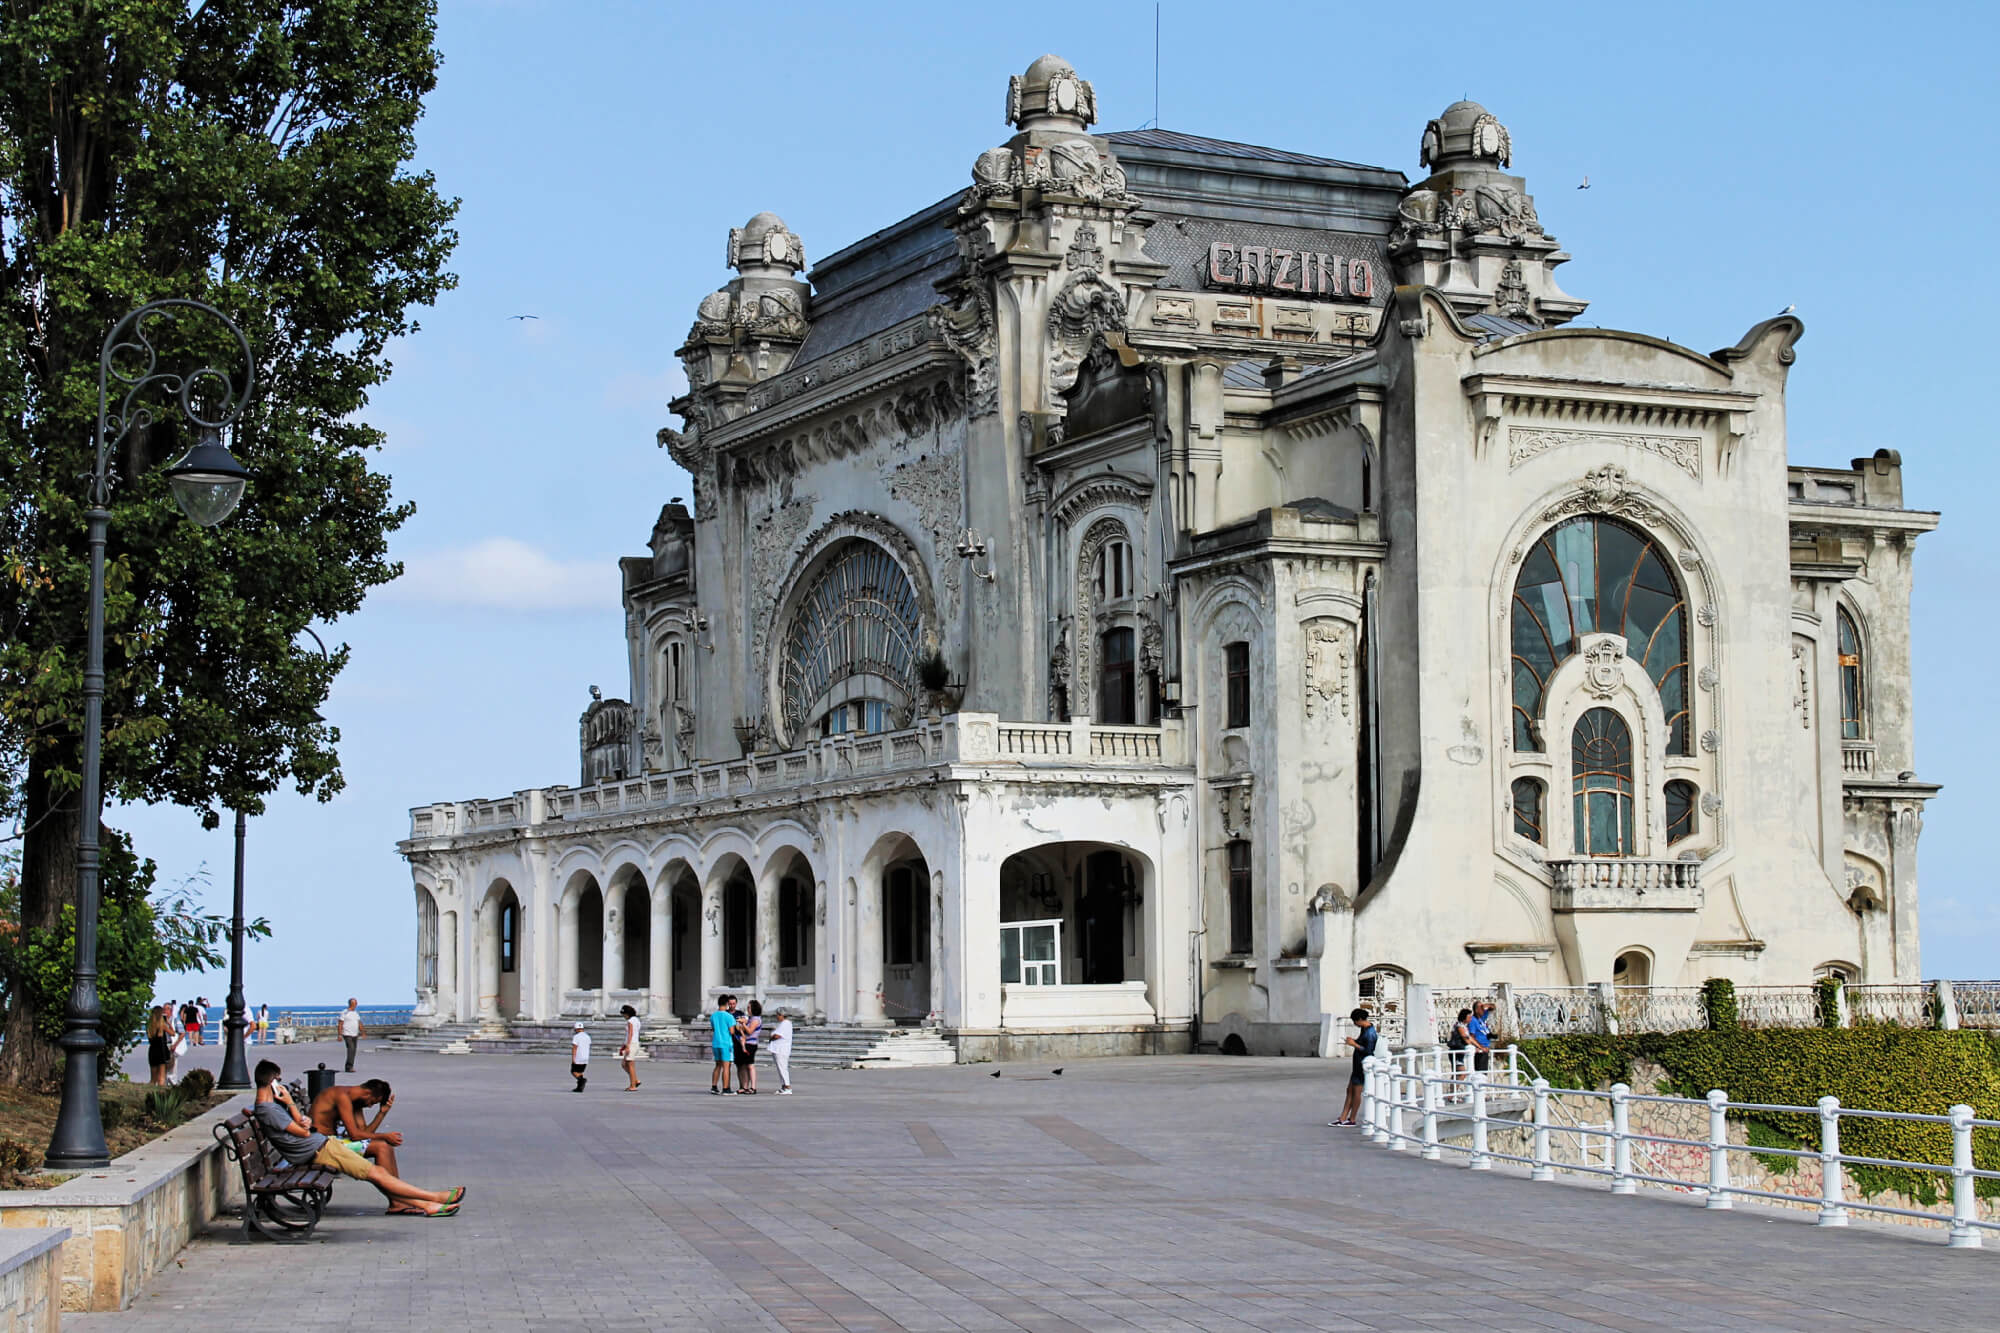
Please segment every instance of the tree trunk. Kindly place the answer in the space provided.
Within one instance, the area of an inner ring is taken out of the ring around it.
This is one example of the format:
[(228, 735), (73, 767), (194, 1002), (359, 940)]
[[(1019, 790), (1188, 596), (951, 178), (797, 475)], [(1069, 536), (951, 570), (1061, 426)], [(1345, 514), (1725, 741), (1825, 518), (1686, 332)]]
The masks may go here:
[[(48, 776), (52, 765), (45, 750), (31, 758), (25, 791), (24, 836), (20, 875), (20, 930), (52, 929), (59, 921), (62, 907), (75, 902), (78, 820), (76, 793), (53, 794)], [(23, 976), (7, 977), (9, 1004), (6, 1017), (4, 1047), (0, 1047), (0, 1084), (38, 1087), (52, 1082), (59, 1076), (64, 1058), (60, 1048), (37, 1033), (36, 997)]]

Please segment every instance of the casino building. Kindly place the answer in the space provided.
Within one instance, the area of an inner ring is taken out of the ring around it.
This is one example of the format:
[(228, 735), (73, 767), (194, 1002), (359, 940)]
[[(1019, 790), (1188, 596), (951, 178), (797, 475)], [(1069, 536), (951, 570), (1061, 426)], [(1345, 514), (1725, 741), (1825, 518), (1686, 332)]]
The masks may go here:
[(1009, 139), (971, 157), (971, 184), (808, 267), (802, 240), (768, 212), (728, 236), (729, 281), (701, 302), (681, 354), (690, 387), (658, 441), (692, 479), (692, 505), (665, 503), (645, 553), (621, 560), (631, 683), (583, 713), (580, 782), (416, 808), (402, 849), (416, 878), (419, 1007), (430, 1021), (503, 1025), (636, 1005), (660, 1026), (698, 1014), (726, 989), (841, 1025), (933, 1024), (965, 1058), (1188, 1050), (1313, 1051), (1324, 1014), (1392, 1002), (1405, 985), (1660, 986), (1918, 978), (1916, 847), (1929, 786), (1914, 777), (1908, 622), (1914, 542), (1938, 516), (1905, 508), (1895, 449), (1839, 467), (1788, 466), (1784, 387), (1803, 325), (1783, 315), (1706, 354), (1647, 334), (1572, 325), (1586, 305), (1557, 282), (1566, 254), (1540, 218), (1500, 121), (1459, 101), (1422, 129), (1415, 183), (1397, 171), (1154, 129), (1094, 135), (1095, 93), (1065, 61), (1044, 55), (1007, 88)]

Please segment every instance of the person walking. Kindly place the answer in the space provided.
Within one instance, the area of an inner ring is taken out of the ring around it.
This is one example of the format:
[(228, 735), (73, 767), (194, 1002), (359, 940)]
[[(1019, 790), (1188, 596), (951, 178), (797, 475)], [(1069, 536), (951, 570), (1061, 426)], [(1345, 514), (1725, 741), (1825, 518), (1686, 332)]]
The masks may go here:
[(192, 1000), (183, 1004), (179, 1012), (179, 1016), (185, 1040), (185, 1045), (190, 1046), (198, 1045), (200, 1036), (196, 1005)]
[(734, 996), (724, 995), (719, 998), (716, 1009), (710, 1014), (712, 1055), (714, 1063), (711, 1079), (711, 1095), (735, 1095), (730, 1086), (730, 1071), (734, 1061), (734, 1032), (737, 1022)]
[(576, 1081), (573, 1092), (584, 1093), (587, 1080), (587, 1069), (590, 1057), (591, 1040), (584, 1023), (579, 1021), (574, 1026), (570, 1052), (571, 1060), (570, 1072)]
[(350, 997), (347, 1008), (340, 1014), (337, 1025), (339, 1034), (345, 1045), (346, 1053), (345, 1072), (354, 1072), (359, 1040), (365, 1031), (358, 1009), (358, 999)]
[(170, 1004), (163, 1004), (150, 1011), (147, 1030), (148, 1048), (149, 1082), (154, 1085), (165, 1086), (167, 1082), (167, 1070), (172, 1058), (173, 1029)]
[(628, 1078), (627, 1092), (638, 1090), (642, 1085), (636, 1076), (635, 1061), (640, 1050), (639, 1037), (640, 1024), (635, 1007), (628, 1004), (620, 1008), (625, 1020), (624, 1042), (619, 1049), (618, 1058)]
[(191, 1007), (190, 1034), (192, 1044), (196, 1046), (205, 1046), (205, 1030), (207, 1006), (206, 997), (197, 996)]
[(1375, 1054), (1380, 1034), (1368, 1010), (1357, 1007), (1350, 1013), (1350, 1019), (1358, 1028), (1356, 1036), (1343, 1038), (1344, 1044), (1353, 1049), (1351, 1074), (1340, 1118), (1329, 1124), (1334, 1127), (1356, 1125), (1365, 1083), (1364, 1062)]
[(781, 1084), (778, 1095), (793, 1095), (789, 1075), (789, 1059), (792, 1047), (793, 1024), (786, 1010), (778, 1009), (773, 1014), (774, 1022), (768, 1042)]
[(259, 1004), (256, 1021), (256, 1039), (259, 1044), (269, 1044), (269, 1017), (267, 1004)]
[(763, 1026), (761, 1001), (752, 998), (748, 1007), (748, 1016), (737, 1026), (735, 1062), (739, 1094), (757, 1095), (755, 1063)]

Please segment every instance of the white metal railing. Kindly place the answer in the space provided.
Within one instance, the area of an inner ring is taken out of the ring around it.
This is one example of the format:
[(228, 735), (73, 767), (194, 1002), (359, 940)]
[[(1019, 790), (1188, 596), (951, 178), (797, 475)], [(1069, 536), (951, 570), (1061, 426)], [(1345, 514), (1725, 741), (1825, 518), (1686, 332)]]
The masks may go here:
[(1188, 764), (1182, 724), (1171, 719), (1156, 727), (1098, 725), (1083, 716), (1062, 724), (1004, 721), (994, 714), (960, 713), (898, 731), (869, 734), (848, 733), (814, 740), (796, 750), (709, 763), (584, 786), (535, 789), (496, 799), (440, 803), (411, 810), (411, 837), (421, 839), (620, 814), (801, 787), (817, 783), (955, 764), (975, 764), (1000, 768), (1087, 764), (1093, 768), (1152, 768)]
[(1768, 1028), (1808, 1028), (1821, 1026), (1819, 992), (1815, 986), (1738, 986), (1735, 991), (1739, 1023), (1745, 1027)]
[(1621, 1032), (1673, 1032), (1702, 1030), (1708, 1026), (1707, 1005), (1700, 987), (1673, 987), (1615, 986), (1612, 991), (1614, 1007)]
[[(1976, 1196), (1978, 1180), (2000, 1180), (2000, 1172), (1974, 1167), (1973, 1138), (1977, 1130), (2000, 1130), (2000, 1120), (1977, 1119), (1969, 1105), (1957, 1104), (1941, 1115), (1848, 1108), (1829, 1095), (1811, 1107), (1732, 1102), (1724, 1090), (1711, 1090), (1703, 1100), (1634, 1093), (1622, 1082), (1607, 1091), (1552, 1087), (1544, 1077), (1534, 1077), (1525, 1087), (1531, 1119), (1524, 1122), (1504, 1112), (1519, 1112), (1521, 1059), (1514, 1051), (1488, 1074), (1441, 1068), (1436, 1050), (1413, 1049), (1365, 1060), (1361, 1122), (1370, 1141), (1397, 1151), (1418, 1150), (1425, 1159), (1438, 1160), (1446, 1150), (1466, 1154), (1472, 1170), (1491, 1170), (1496, 1160), (1526, 1165), (1533, 1180), (1553, 1180), (1559, 1170), (1609, 1176), (1613, 1194), (1634, 1194), (1641, 1183), (1700, 1191), (1710, 1210), (1728, 1210), (1737, 1196), (1799, 1204), (1811, 1198), (1732, 1183), (1731, 1152), (1817, 1161), (1822, 1169), (1816, 1223), (1821, 1226), (1847, 1226), (1851, 1209), (1947, 1224), (1950, 1248), (1980, 1248), (1983, 1230), (2000, 1230), (2000, 1223), (1979, 1218)], [(1950, 1126), (1953, 1162), (1947, 1165), (1843, 1153), (1839, 1145), (1842, 1118)], [(1847, 1199), (1844, 1181), (1850, 1166), (1908, 1169), (1950, 1178), (1950, 1213)], [(1817, 1117), (1821, 1142), (1818, 1150), (1730, 1143), (1727, 1118), (1732, 1111)], [(1704, 1140), (1636, 1133), (1629, 1126), (1634, 1103), (1707, 1110), (1708, 1133)], [(1634, 1151), (1652, 1146), (1704, 1149), (1708, 1172), (1704, 1180), (1682, 1179), (1634, 1158)], [(1609, 1128), (1557, 1124), (1550, 1113), (1556, 1097), (1598, 1099), (1609, 1104)], [(1554, 1135), (1607, 1135), (1612, 1148), (1609, 1165), (1555, 1159)], [(1440, 1111), (1447, 1107), (1471, 1122), (1471, 1145), (1442, 1142), (1438, 1132)], [(1530, 1132), (1528, 1154), (1495, 1150), (1488, 1131), (1494, 1125)], [(1509, 1100), (1502, 1114), (1493, 1114), (1496, 1093)]]
[(1886, 1024), (1915, 1028), (1932, 1026), (1934, 986), (1919, 984), (1845, 984), (1842, 989), (1851, 1021)]
[(1953, 982), (1952, 987), (1957, 1023), (1961, 1028), (2000, 1029), (2000, 982)]
[(1514, 1016), (1517, 1026), (1516, 1035), (1528, 1038), (1575, 1034), (1598, 1034), (1607, 1031), (1599, 995), (1593, 987), (1583, 986), (1545, 988), (1515, 991), (1513, 997)]

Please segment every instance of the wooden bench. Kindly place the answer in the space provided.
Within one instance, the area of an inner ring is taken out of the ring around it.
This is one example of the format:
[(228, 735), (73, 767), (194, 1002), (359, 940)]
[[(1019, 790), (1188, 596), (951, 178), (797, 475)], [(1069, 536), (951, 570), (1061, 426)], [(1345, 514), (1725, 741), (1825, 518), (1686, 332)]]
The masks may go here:
[(239, 1166), (244, 1192), (244, 1238), (247, 1242), (255, 1233), (279, 1240), (307, 1240), (315, 1229), (330, 1199), (336, 1175), (311, 1163), (295, 1166), (285, 1162), (248, 1111), (241, 1111), (217, 1124), (213, 1131), (228, 1158)]

